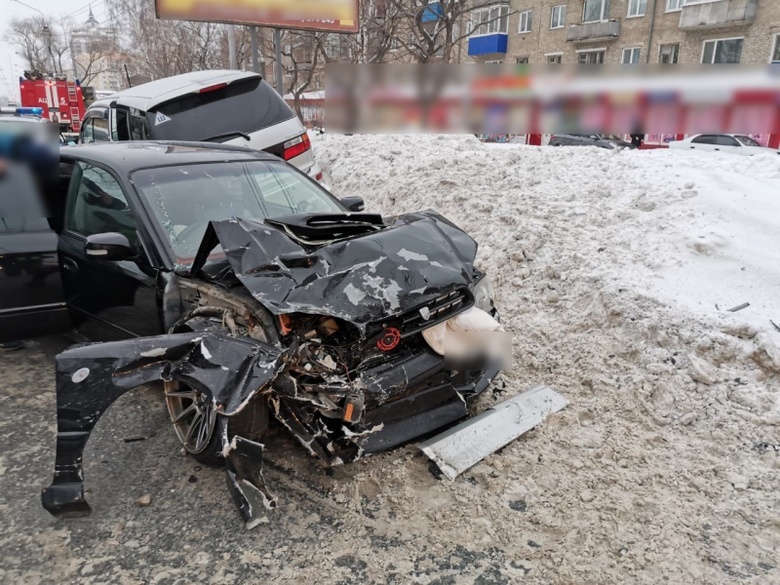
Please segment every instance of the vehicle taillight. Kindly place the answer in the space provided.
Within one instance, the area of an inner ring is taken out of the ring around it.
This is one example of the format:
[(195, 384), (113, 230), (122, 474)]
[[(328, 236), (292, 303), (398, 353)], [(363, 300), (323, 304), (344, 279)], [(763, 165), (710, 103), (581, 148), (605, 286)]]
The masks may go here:
[(311, 148), (311, 144), (308, 135), (305, 133), (284, 143), (283, 148), (283, 160), (289, 160), (305, 152)]
[(199, 90), (199, 93), (202, 94), (221, 89), (227, 87), (227, 82), (222, 82), (224, 83), (220, 83), (213, 85), (205, 87)]

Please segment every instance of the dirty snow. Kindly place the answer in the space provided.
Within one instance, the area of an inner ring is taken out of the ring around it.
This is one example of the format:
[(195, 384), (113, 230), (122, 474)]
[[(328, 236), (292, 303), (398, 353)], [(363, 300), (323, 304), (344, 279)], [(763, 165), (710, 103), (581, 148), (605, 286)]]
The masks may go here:
[[(316, 155), (336, 196), (363, 196), (367, 209), (393, 214), (433, 207), (469, 232), (480, 243), (479, 262), (490, 273), (505, 327), (514, 334), (514, 366), (474, 405), (477, 411), (539, 383), (546, 383), (569, 399), (570, 406), (451, 485), (426, 477), (421, 464), (393, 454), (369, 460), (356, 488), (348, 482), (332, 486), (348, 500), (363, 482), (371, 482), (387, 538), (401, 539), (408, 552), (421, 545), (438, 554), (477, 547), (502, 551), (495, 582), (580, 583), (780, 583), (780, 333), (769, 321), (780, 322), (780, 158), (771, 156), (747, 158), (710, 153), (482, 145), (471, 136), (325, 136), (315, 137)], [(381, 559), (368, 559), (367, 577), (380, 580), (386, 568)], [(726, 310), (746, 302), (750, 306), (733, 314)]]

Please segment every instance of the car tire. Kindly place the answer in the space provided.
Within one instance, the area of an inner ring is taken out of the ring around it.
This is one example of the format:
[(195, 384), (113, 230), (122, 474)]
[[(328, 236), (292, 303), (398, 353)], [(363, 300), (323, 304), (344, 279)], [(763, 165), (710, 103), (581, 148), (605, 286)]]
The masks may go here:
[[(229, 442), (236, 434), (252, 441), (260, 441), (267, 435), (269, 423), (269, 405), (265, 395), (256, 395), (236, 415), (226, 416), (217, 412), (214, 403), (208, 395), (178, 381), (166, 381), (163, 386), (166, 404), (176, 435), (184, 450), (201, 464), (212, 466), (220, 466), (224, 464), (223, 449), (223, 436), (227, 436)], [(170, 333), (196, 330), (185, 317), (170, 329)], [(278, 342), (275, 333), (268, 330), (265, 335), (272, 343)]]
[(228, 417), (216, 412), (213, 402), (208, 399), (207, 395), (178, 382), (165, 382), (165, 399), (174, 430), (183, 449), (199, 463), (210, 466), (220, 466), (224, 463), (223, 452), (223, 437), (226, 433), (229, 440), (238, 435), (253, 441), (261, 441), (267, 434), (269, 422), (269, 409), (266, 398), (260, 394), (248, 403), (235, 415)]

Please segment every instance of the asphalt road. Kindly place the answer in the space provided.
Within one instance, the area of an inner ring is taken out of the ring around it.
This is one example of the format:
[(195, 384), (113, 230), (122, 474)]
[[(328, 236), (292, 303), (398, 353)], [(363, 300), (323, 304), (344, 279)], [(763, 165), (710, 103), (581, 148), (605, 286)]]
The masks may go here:
[[(287, 582), (316, 583), (461, 583), (510, 583), (506, 567), (516, 566), (502, 549), (475, 543), (473, 547), (452, 543), (444, 528), (430, 525), (422, 511), (418, 527), (396, 511), (405, 501), (390, 494), (380, 478), (389, 470), (411, 467), (421, 494), (437, 481), (427, 471), (427, 461), (412, 447), (357, 462), (327, 477), (303, 451), (284, 436), (278, 436), (268, 454), (266, 480), (281, 502), (267, 523), (247, 532), (234, 508), (222, 470), (202, 466), (181, 452), (159, 392), (149, 387), (131, 392), (112, 405), (97, 425), (84, 454), (86, 496), (93, 509), (91, 517), (58, 521), (40, 506), (40, 492), (52, 479), (56, 427), (53, 356), (70, 343), (60, 336), (28, 342), (22, 351), (0, 353), (0, 430), (7, 443), (0, 456), (0, 512), (3, 519), (0, 535), (0, 584), (125, 583), (254, 583)], [(152, 504), (141, 507), (136, 500), (150, 494)]]

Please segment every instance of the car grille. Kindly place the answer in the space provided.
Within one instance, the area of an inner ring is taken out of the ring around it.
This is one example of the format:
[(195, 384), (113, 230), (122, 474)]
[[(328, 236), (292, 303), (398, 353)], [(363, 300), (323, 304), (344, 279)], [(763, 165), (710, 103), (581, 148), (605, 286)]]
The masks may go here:
[(469, 308), (474, 302), (473, 296), (467, 288), (456, 289), (438, 297), (429, 303), (419, 306), (401, 315), (400, 329), (403, 337), (411, 335), (431, 326), (446, 320)]

